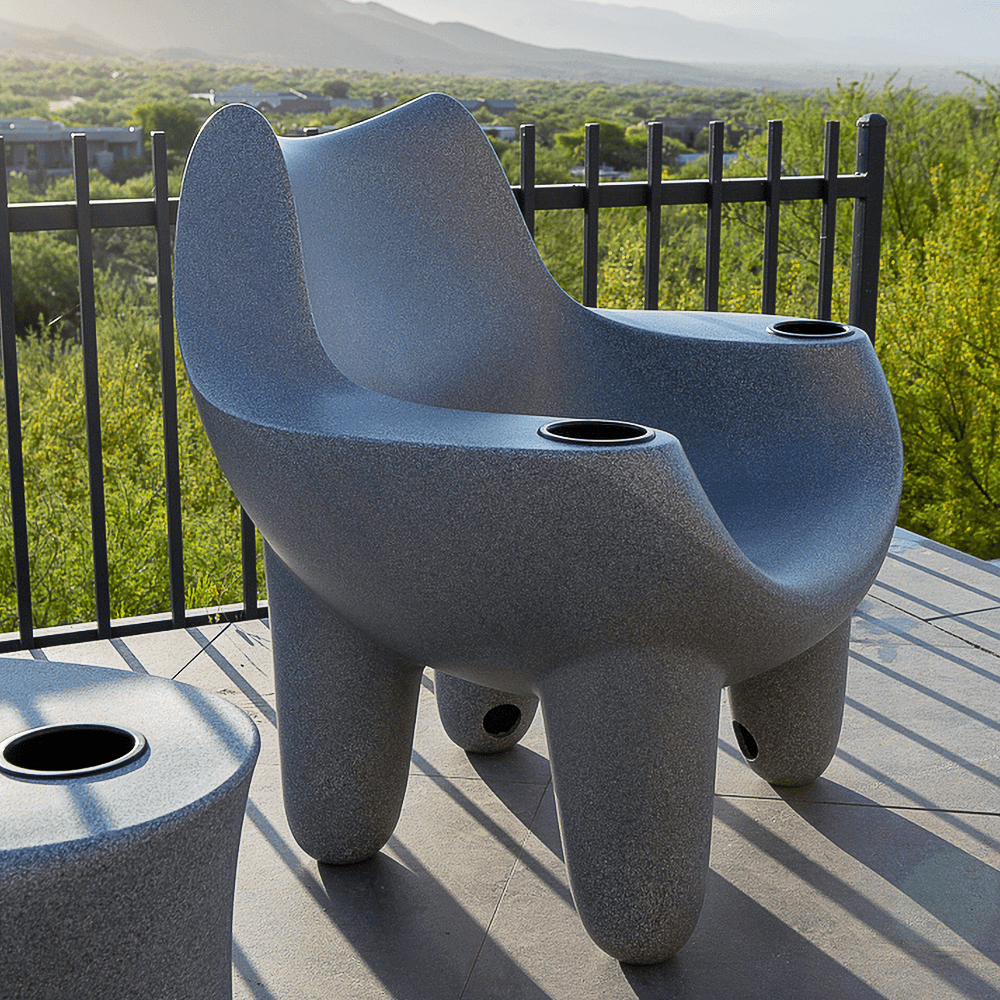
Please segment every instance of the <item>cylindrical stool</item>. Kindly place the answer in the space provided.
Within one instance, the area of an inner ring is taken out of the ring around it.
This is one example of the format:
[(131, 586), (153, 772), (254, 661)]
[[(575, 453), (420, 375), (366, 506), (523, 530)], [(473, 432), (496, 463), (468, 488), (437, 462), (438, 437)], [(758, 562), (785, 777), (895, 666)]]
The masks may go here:
[(0, 992), (5, 1000), (120, 1000), (214, 999), (231, 997), (232, 911), (239, 840), (250, 780), (259, 749), (259, 735), (250, 718), (222, 698), (185, 684), (104, 668), (30, 660), (0, 659)]

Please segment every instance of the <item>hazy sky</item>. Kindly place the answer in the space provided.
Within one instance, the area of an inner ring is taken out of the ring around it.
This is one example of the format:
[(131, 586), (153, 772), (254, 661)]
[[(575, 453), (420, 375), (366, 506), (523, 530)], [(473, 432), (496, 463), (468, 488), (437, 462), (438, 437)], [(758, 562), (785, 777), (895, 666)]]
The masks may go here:
[[(662, 8), (699, 20), (770, 31), (784, 36), (839, 40), (867, 37), (898, 51), (908, 48), (924, 53), (934, 49), (993, 62), (1000, 60), (1000, 0), (837, 0), (833, 4), (807, 0), (605, 0), (605, 6)], [(491, 31), (519, 19), (522, 32), (530, 25), (531, 0), (380, 0), (385, 6), (425, 21), (460, 20)]]
[[(834, 4), (811, 0), (603, 0), (574, 0), (591, 8), (587, 16), (575, 16), (567, 7), (571, 0), (377, 0), (385, 6), (424, 22), (459, 21), (521, 41), (556, 48), (575, 48), (648, 58), (699, 61), (689, 45), (685, 50), (661, 24), (659, 31), (643, 31), (643, 18), (631, 10), (626, 20), (607, 16), (617, 8), (661, 8), (702, 22), (714, 22), (740, 29), (758, 29), (791, 39), (807, 39), (784, 49), (780, 41), (737, 41), (748, 62), (773, 59), (775, 50), (826, 63), (884, 63), (888, 71), (907, 66), (934, 65), (983, 73), (990, 79), (1000, 67), (1000, 0), (835, 0)], [(99, 8), (114, 19), (119, 10), (148, 11), (152, 21), (166, 5), (160, 0), (0, 0), (0, 18), (9, 17), (27, 24), (63, 30), (75, 20), (113, 38), (116, 29), (86, 11)], [(204, 0), (181, 0), (196, 9)], [(715, 52), (714, 42), (703, 51)], [(336, 11), (339, 0), (329, 0)], [(267, 5), (251, 4), (255, 10)]]
[[(866, 26), (882, 27), (893, 21), (901, 32), (957, 27), (968, 30), (980, 25), (998, 25), (999, 0), (953, 0), (944, 4), (939, 0), (839, 0), (834, 4), (819, 3), (814, 0), (611, 0), (610, 6), (655, 7), (674, 11), (692, 18), (747, 27), (758, 27), (788, 35), (805, 34), (821, 37), (832, 29), (840, 36), (864, 34)], [(994, 36), (994, 42), (1000, 47), (1000, 36)], [(386, 0), (389, 7), (395, 0)]]

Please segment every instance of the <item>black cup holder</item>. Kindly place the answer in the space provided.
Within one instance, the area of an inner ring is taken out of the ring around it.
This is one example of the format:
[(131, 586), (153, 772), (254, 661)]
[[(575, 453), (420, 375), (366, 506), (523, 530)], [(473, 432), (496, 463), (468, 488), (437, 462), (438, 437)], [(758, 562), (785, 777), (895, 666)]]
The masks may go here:
[(551, 422), (540, 428), (538, 432), (544, 438), (559, 442), (574, 444), (611, 446), (635, 444), (651, 440), (656, 435), (653, 430), (645, 426), (625, 421), (588, 419), (586, 420), (564, 420)]
[(43, 726), (17, 734), (0, 743), (0, 771), (17, 777), (37, 779), (62, 779), (82, 777), (121, 768), (135, 760), (146, 750), (146, 738), (138, 732), (110, 725), (82, 723)]
[(795, 319), (777, 322), (767, 327), (767, 332), (774, 335), (797, 338), (834, 338), (846, 336), (855, 332), (854, 328), (843, 324), (826, 320), (810, 319)]

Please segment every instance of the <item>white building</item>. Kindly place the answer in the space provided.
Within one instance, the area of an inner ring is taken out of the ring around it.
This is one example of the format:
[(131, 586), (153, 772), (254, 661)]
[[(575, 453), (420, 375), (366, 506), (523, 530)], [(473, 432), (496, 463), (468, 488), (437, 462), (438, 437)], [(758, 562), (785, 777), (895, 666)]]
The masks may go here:
[(0, 119), (0, 133), (3, 137), (8, 172), (26, 173), (40, 169), (48, 171), (69, 171), (72, 166), (72, 134), (83, 133), (87, 135), (88, 166), (106, 172), (116, 160), (124, 158), (139, 158), (143, 153), (142, 131), (137, 127), (69, 126), (35, 117)]

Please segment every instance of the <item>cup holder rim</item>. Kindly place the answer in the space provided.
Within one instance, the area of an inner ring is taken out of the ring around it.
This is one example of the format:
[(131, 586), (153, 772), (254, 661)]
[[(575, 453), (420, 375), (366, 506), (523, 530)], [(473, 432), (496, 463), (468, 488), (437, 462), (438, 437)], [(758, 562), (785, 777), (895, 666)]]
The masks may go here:
[(847, 324), (829, 320), (798, 318), (777, 321), (766, 326), (766, 332), (772, 335), (789, 338), (804, 339), (836, 339), (860, 332), (858, 328)]
[[(633, 421), (590, 418), (564, 418), (558, 420), (550, 421), (538, 428), (538, 434), (548, 440), (564, 444), (590, 446), (618, 447), (643, 443), (652, 440), (655, 436), (655, 431), (651, 428)], [(620, 433), (614, 434), (611, 429), (617, 429)], [(602, 436), (602, 429), (610, 432)]]
[[(62, 780), (87, 777), (120, 769), (134, 762), (146, 752), (149, 744), (143, 734), (129, 727), (100, 722), (73, 722), (37, 726), (12, 735), (0, 741), (0, 771), (9, 776), (37, 780)], [(108, 759), (82, 767), (52, 768), (33, 768), (8, 760), (8, 753), (33, 740), (43, 739), (47, 736), (56, 736), (75, 731), (87, 731), (109, 733), (119, 737), (131, 738), (132, 744), (126, 751)]]

